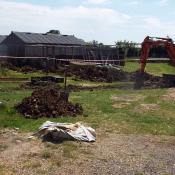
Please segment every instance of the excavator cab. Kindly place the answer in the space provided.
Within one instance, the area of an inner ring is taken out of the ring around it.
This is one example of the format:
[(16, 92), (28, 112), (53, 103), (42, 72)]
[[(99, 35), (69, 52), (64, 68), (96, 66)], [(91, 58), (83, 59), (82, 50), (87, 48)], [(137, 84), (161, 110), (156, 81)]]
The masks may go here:
[(175, 66), (175, 46), (172, 39), (170, 38), (152, 37), (147, 36), (144, 40), (142, 44), (140, 60), (140, 69), (137, 74), (136, 79), (135, 87), (136, 89), (140, 89), (143, 85), (144, 81), (144, 73), (146, 65), (147, 60), (149, 56), (150, 50), (152, 47), (157, 46), (163, 46), (167, 51), (168, 55), (170, 59), (170, 63), (174, 66)]

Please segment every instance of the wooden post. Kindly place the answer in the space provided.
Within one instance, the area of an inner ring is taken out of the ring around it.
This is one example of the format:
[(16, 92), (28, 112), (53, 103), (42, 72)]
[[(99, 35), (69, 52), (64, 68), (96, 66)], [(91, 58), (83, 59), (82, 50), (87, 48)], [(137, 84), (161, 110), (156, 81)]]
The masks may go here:
[(65, 92), (67, 89), (67, 71), (68, 65), (65, 65), (65, 75), (64, 86)]

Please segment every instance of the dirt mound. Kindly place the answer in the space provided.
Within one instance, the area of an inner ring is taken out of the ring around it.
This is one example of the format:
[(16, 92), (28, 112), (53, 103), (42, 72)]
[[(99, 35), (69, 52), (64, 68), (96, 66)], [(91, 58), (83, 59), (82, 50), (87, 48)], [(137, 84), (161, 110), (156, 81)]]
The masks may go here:
[(126, 79), (126, 75), (125, 74), (122, 70), (114, 69), (111, 68), (111, 69), (106, 68), (102, 67), (87, 67), (83, 69), (79, 69), (79, 70), (74, 72), (75, 75), (81, 79), (92, 81), (99, 82), (108, 82), (117, 81), (121, 81)]
[(18, 71), (18, 68), (12, 64), (7, 62), (1, 62), (0, 65), (0, 67), (5, 68), (16, 71)]
[(29, 66), (25, 66), (20, 68), (19, 67), (19, 71), (24, 73), (33, 72), (37, 70)]
[[(152, 88), (150, 89), (155, 88), (168, 88), (175, 87), (175, 83), (171, 81), (166, 80), (162, 77), (158, 76), (155, 76), (146, 72), (144, 72), (143, 79), (143, 83), (142, 87), (145, 88), (150, 88), (148, 89)], [(129, 74), (128, 75), (130, 81), (135, 81), (136, 83), (136, 80), (139, 75), (139, 71), (135, 71), (137, 72), (133, 72)]]
[[(87, 66), (85, 67), (77, 67), (73, 69), (70, 67), (68, 71), (69, 76), (70, 75), (74, 75), (76, 78), (90, 81), (95, 82), (104, 82), (123, 81), (133, 81), (135, 82), (139, 73), (139, 71), (131, 72), (126, 72), (122, 70), (115, 68), (99, 67), (91, 66)], [(149, 88), (157, 88), (172, 87), (175, 85), (170, 82), (164, 81), (164, 79), (162, 77), (156, 76), (153, 75), (146, 72), (145, 72), (143, 76), (144, 86), (142, 87)]]
[[(78, 79), (81, 79), (96, 82), (108, 82), (117, 81), (121, 81), (127, 78), (124, 72), (123, 71), (113, 67), (105, 67), (101, 66), (87, 65), (86, 66), (82, 65), (70, 65), (66, 68), (67, 70), (67, 76), (74, 76)], [(64, 68), (59, 66), (60, 67), (57, 67), (56, 73), (60, 74), (60, 75), (64, 74), (65, 70)]]
[[(163, 77), (155, 76), (146, 72), (144, 72), (143, 79), (145, 81), (149, 81), (153, 82), (154, 80), (154, 82), (162, 80), (162, 78)], [(137, 71), (129, 73), (127, 73), (129, 78), (131, 81), (135, 81), (140, 72), (138, 69)]]
[(80, 104), (76, 103), (74, 106), (71, 102), (68, 101), (69, 95), (70, 94), (64, 91), (61, 91), (55, 88), (51, 88), (49, 89), (40, 89), (33, 92), (31, 96), (24, 99), (23, 100), (21, 103), (16, 106), (16, 109), (21, 113), (27, 118), (34, 118), (34, 119), (42, 117), (51, 117), (70, 116), (75, 116), (78, 114), (80, 114), (80, 116), (83, 112), (83, 110)]
[(3, 62), (5, 63), (1, 63), (0, 66), (14, 71), (26, 73), (31, 72), (35, 72), (36, 70), (36, 69), (29, 66), (17, 67), (14, 65), (8, 62)]

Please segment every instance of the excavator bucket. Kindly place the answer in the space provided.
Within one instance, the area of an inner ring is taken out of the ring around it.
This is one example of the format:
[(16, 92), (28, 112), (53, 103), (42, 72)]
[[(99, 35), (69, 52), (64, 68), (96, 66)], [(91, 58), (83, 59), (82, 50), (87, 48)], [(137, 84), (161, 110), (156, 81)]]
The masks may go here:
[(134, 89), (141, 89), (143, 87), (144, 83), (144, 74), (140, 72), (137, 72), (136, 75), (135, 80)]

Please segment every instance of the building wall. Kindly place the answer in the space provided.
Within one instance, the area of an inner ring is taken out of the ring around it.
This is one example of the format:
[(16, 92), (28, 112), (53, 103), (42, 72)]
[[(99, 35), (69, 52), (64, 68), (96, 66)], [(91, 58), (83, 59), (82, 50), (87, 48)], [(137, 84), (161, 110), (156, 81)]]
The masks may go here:
[(24, 51), (24, 43), (17, 37), (13, 33), (9, 35), (2, 43), (2, 44), (6, 46), (7, 50), (7, 55), (10, 56), (21, 57), (25, 56)]
[(40, 45), (26, 45), (25, 48), (25, 56), (28, 57), (43, 57), (60, 58), (71, 59), (72, 57), (77, 58), (83, 57), (82, 53), (82, 49), (81, 47), (61, 46), (56, 46)]
[(4, 45), (0, 44), (0, 56), (7, 56), (7, 47)]
[(39, 46), (35, 46), (25, 45), (25, 57), (44, 57), (43, 48), (44, 47), (37, 45)]
[(107, 47), (103, 46), (105, 47), (83, 46), (60, 46), (38, 45), (25, 45), (25, 57), (45, 57), (61, 59), (80, 59), (88, 61), (93, 60), (104, 60), (103, 62), (107, 62), (105, 60), (114, 60), (109, 63), (112, 63), (122, 65), (124, 64), (124, 53), (120, 51), (120, 50), (116, 48)]
[(92, 60), (104, 60), (105, 63), (110, 63), (106, 61), (107, 60), (115, 60), (111, 62), (112, 63), (122, 65), (123, 64), (124, 61), (122, 61), (122, 64), (120, 60), (124, 60), (124, 54), (117, 49), (118, 48), (114, 48), (107, 46), (78, 46), (58, 45), (54, 45), (36, 44), (34, 45), (26, 44), (21, 40), (13, 33), (12, 33), (3, 41), (3, 45), (5, 45), (7, 49), (7, 54), (8, 56), (19, 57), (34, 57), (38, 58), (41, 57), (45, 57), (61, 59), (79, 59), (91, 61)]

